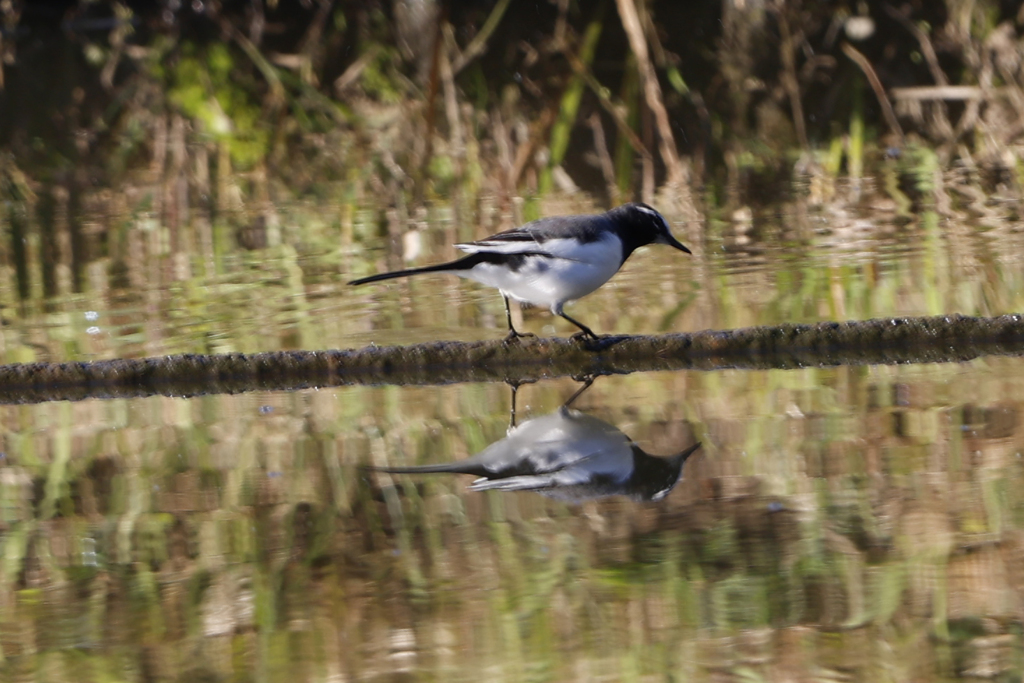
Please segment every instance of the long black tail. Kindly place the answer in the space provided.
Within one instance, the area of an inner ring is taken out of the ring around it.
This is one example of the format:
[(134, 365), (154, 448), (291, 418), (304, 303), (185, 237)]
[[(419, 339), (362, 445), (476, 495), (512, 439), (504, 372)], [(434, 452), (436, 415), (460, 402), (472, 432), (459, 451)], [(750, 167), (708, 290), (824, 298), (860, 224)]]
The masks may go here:
[(358, 279), (348, 282), (349, 285), (360, 285), (390, 279), (428, 273), (449, 272), (456, 272), (462, 270), (467, 270), (480, 263), (487, 260), (487, 254), (474, 253), (450, 262), (404, 270), (382, 273)]

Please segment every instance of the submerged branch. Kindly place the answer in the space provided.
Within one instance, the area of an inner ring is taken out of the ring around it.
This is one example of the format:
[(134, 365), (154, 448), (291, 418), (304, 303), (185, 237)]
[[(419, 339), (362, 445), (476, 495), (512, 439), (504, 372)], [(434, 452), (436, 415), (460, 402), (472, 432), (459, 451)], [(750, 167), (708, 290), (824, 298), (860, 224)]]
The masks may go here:
[(286, 390), (359, 384), (435, 384), (489, 381), (526, 381), (549, 377), (629, 373), (654, 370), (781, 369), (821, 366), (967, 361), (985, 355), (1024, 355), (1024, 315), (1008, 315), (996, 318), (953, 316), (883, 319), (855, 322), (771, 326), (655, 336), (606, 337), (595, 343), (562, 338), (530, 340), (507, 344), (500, 340), (480, 342), (436, 342), (400, 347), (371, 347), (355, 350), (271, 352), (257, 354), (181, 355), (158, 358), (70, 363), (38, 363), (0, 366), (0, 404), (158, 395), (182, 396), (264, 390)]

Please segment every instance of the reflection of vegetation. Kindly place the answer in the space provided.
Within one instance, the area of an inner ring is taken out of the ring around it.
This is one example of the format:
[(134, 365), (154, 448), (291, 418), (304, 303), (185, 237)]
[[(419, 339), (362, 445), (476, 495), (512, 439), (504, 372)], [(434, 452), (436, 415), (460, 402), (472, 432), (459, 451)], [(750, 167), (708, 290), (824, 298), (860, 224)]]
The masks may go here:
[[(399, 389), (371, 388), (253, 396), (36, 406), (8, 414), (41, 454), (56, 452), (64, 435), (48, 428), (70, 416), (76, 426), (53, 520), (41, 519), (31, 504), (5, 508), (0, 593), (8, 607), (0, 613), (3, 676), (42, 666), (52, 681), (81, 680), (81, 671), (53, 664), (85, 656), (96, 670), (120, 671), (143, 660), (171, 679), (184, 672), (206, 670), (271, 681), (295, 680), (297, 670), (346, 670), (351, 677), (410, 666), (422, 676), (475, 680), (481, 672), (538, 674), (561, 680), (599, 660), (604, 670), (662, 677), (677, 671), (696, 681), (755, 675), (771, 680), (778, 667), (807, 677), (827, 669), (866, 679), (879, 670), (909, 670), (917, 680), (953, 680), (971, 670), (1008, 681), (1020, 676), (1014, 606), (1021, 590), (1015, 568), (1021, 473), (1013, 454), (1022, 448), (1019, 401), (995, 390), (1020, 375), (1019, 362), (1002, 360), (970, 372), (956, 365), (791, 371), (654, 374), (601, 380), (591, 391), (603, 414), (635, 423), (637, 440), (665, 452), (678, 445), (680, 425), (710, 437), (715, 449), (688, 474), (693, 485), (657, 507), (633, 507), (618, 500), (572, 509), (536, 496), (481, 496), (445, 480), (398, 488), (354, 465), (410, 451), (449, 461), (504, 433), (508, 390), (502, 385)], [(55, 470), (48, 462), (22, 459), (20, 446), (0, 471), (0, 500), (32, 501)], [(523, 389), (538, 412), (555, 406), (565, 397), (540, 385)], [(635, 405), (634, 396), (671, 398)]]

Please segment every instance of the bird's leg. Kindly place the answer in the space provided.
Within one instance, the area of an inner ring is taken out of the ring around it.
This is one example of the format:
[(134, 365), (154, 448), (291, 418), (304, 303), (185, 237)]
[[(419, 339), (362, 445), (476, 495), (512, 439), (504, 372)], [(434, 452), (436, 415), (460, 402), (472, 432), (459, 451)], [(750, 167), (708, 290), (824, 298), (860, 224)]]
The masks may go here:
[(584, 337), (589, 337), (594, 340), (598, 340), (599, 336), (593, 332), (590, 328), (577, 321), (563, 312), (559, 312), (558, 315), (577, 326), (582, 331), (573, 335), (572, 338), (576, 339)]
[(567, 408), (576, 400), (592, 385), (595, 380), (594, 375), (589, 375), (581, 379), (583, 384), (578, 390), (563, 403), (563, 406)]
[(505, 342), (509, 342), (524, 337), (534, 337), (534, 333), (521, 333), (516, 330), (513, 324), (510, 307), (509, 297), (503, 293), (502, 295), (504, 300), (509, 331), (505, 339)]
[(511, 385), (511, 392), (510, 417), (508, 429), (509, 433), (516, 425), (516, 413), (517, 395), (519, 386), (518, 382)]
[(512, 384), (512, 403), (509, 409), (509, 428), (505, 431), (512, 431), (512, 428), (515, 427), (515, 398), (519, 391), (519, 384)]
[(517, 396), (519, 387), (524, 384), (532, 383), (536, 380), (528, 379), (510, 379), (506, 378), (505, 382), (510, 386), (511, 390), (510, 413), (510, 418), (508, 430), (509, 432), (516, 427), (517, 415)]

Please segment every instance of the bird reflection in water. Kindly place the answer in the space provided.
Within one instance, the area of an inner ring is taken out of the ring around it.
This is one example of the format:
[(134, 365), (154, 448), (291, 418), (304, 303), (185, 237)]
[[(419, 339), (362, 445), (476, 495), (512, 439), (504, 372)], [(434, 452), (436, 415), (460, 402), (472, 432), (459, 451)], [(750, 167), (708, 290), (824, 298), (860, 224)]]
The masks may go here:
[(516, 386), (513, 386), (510, 428), (506, 437), (466, 460), (444, 464), (402, 467), (372, 467), (368, 469), (395, 474), (422, 474), (443, 473), (466, 474), (478, 477), (468, 488), (474, 491), (534, 491), (554, 499), (575, 503), (617, 495), (625, 496), (637, 501), (657, 501), (663, 499), (679, 481), (684, 463), (700, 446), (700, 441), (673, 456), (661, 457), (648, 454), (614, 426), (572, 408), (571, 404), (592, 384), (594, 378), (590, 378), (555, 412), (515, 425)]

